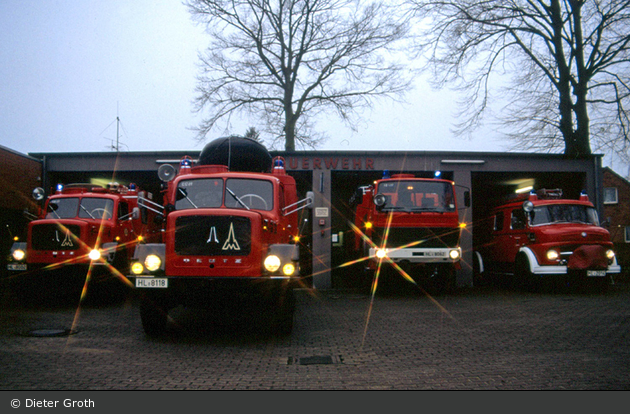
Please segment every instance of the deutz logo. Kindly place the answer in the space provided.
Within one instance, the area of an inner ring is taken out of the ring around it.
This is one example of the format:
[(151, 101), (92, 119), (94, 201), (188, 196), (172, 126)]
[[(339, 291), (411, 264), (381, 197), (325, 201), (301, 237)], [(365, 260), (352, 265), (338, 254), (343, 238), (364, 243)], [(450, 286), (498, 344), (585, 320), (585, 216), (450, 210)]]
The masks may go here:
[(231, 223), (230, 226), (228, 237), (222, 248), (222, 250), (240, 250), (240, 247), (236, 239), (234, 232), (233, 223)]
[(63, 241), (61, 244), (62, 247), (73, 247), (73, 244), (71, 239), (70, 232), (71, 231), (67, 230)]
[(207, 242), (205, 243), (210, 243), (212, 242), (219, 243), (219, 240), (218, 240), (215, 226), (212, 226), (210, 230), (209, 236)]
[[(241, 250), (240, 246), (235, 236), (235, 232), (234, 230), (233, 223), (231, 223), (227, 239), (223, 245), (221, 250), (237, 250), (235, 251)], [(210, 230), (208, 238), (206, 243), (220, 243), (217, 234), (216, 226), (212, 226)]]

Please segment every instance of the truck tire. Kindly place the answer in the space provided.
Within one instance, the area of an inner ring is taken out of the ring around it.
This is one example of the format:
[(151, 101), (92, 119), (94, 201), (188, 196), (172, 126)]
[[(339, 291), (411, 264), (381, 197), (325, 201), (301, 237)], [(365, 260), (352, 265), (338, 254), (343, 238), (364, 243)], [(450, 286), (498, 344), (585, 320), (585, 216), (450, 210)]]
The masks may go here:
[(531, 292), (536, 292), (540, 290), (541, 285), (540, 281), (533, 274), (530, 267), (529, 261), (525, 255), (521, 253), (517, 255), (514, 267), (514, 274), (512, 283), (512, 287), (517, 290), (523, 290)]
[(433, 279), (433, 287), (436, 294), (451, 294), (455, 292), (456, 282), (455, 277), (456, 273), (452, 265), (438, 265), (437, 272), (439, 273)]
[(483, 267), (483, 258), (479, 252), (475, 251), (473, 254), (473, 287), (481, 287), (487, 285), (487, 281), (485, 279), (485, 272), (482, 271)]
[(168, 319), (168, 309), (150, 297), (142, 296), (140, 304), (140, 314), (143, 328), (146, 334), (153, 337), (160, 336), (165, 333)]
[(277, 307), (274, 313), (274, 317), (272, 322), (273, 326), (272, 327), (273, 331), (279, 335), (284, 336), (292, 334), (296, 300), (294, 292), (292, 288), (288, 288), (285, 293), (278, 296), (277, 301)]

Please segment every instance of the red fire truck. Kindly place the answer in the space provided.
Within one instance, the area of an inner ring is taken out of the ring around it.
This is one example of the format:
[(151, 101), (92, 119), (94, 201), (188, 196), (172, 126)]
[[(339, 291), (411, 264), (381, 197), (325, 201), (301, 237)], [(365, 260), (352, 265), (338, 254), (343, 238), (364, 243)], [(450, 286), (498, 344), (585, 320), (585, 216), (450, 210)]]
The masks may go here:
[(617, 263), (608, 231), (600, 226), (596, 209), (583, 192), (578, 199), (565, 199), (560, 189), (544, 189), (516, 197), (494, 208), (483, 226), (475, 226), (479, 234), (479, 241), (475, 241), (474, 264), (476, 280), (489, 280), (493, 276), (516, 287), (532, 289), (539, 288), (543, 280), (560, 281), (562, 285), (579, 285), (585, 282), (605, 290), (611, 282), (611, 275), (620, 272), (620, 267)]
[[(351, 201), (354, 206), (355, 253), (361, 257), (367, 259), (368, 269), (374, 271), (383, 264), (394, 268), (404, 276), (440, 292), (451, 291), (456, 285), (456, 270), (460, 268), (461, 250), (459, 244), (461, 228), (459, 220), (455, 186), (452, 181), (436, 178), (417, 178), (412, 174), (397, 174), (391, 175), (386, 171), (383, 179), (375, 181), (373, 185), (358, 188)], [(468, 205), (469, 192), (465, 192), (465, 198)]]
[(250, 306), (263, 304), (262, 308), (251, 309), (251, 316), (264, 314), (279, 333), (289, 334), (293, 325), (294, 302), (293, 289), (300, 276), (298, 210), (312, 206), (313, 192), (308, 192), (306, 198), (298, 201), (295, 179), (286, 173), (283, 159), (278, 157), (273, 159), (265, 147), (255, 141), (240, 137), (228, 137), (215, 140), (204, 147), (196, 164), (188, 157), (181, 160), (178, 173), (168, 164), (163, 165), (157, 173), (166, 184), (163, 208), (152, 203), (145, 206), (164, 214), (163, 242), (137, 245), (130, 276), (141, 296), (140, 314), (144, 331), (149, 335), (160, 335), (166, 330), (169, 310), (177, 306), (212, 306), (220, 311), (235, 305), (241, 315), (247, 313), (244, 309)]
[(153, 237), (151, 221), (147, 216), (142, 217), (138, 204), (139, 195), (149, 196), (132, 184), (127, 187), (113, 182), (105, 187), (91, 184), (58, 184), (55, 192), (46, 199), (42, 187), (33, 190), (33, 197), (38, 201), (45, 201), (36, 218), (28, 224), (27, 241), (17, 241), (12, 245), (7, 269), (17, 285), (37, 286), (53, 284), (53, 288), (82, 287), (88, 273), (88, 268), (92, 266), (92, 278), (110, 279), (118, 276), (121, 281), (128, 282), (122, 275), (127, 273), (136, 244), (143, 240), (149, 240)]

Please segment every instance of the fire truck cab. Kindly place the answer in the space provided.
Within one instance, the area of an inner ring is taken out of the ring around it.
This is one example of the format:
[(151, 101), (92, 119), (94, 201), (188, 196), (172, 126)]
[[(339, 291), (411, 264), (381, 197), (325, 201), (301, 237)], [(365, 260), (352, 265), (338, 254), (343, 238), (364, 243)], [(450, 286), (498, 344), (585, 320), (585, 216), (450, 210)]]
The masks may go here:
[(578, 199), (564, 199), (561, 189), (543, 190), (519, 196), (493, 208), (483, 227), (477, 227), (482, 236), (474, 252), (474, 268), (476, 280), (490, 279), (490, 275), (496, 275), (516, 287), (538, 288), (544, 278), (559, 280), (568, 285), (577, 285), (586, 282), (604, 289), (611, 283), (611, 275), (620, 272), (608, 230), (600, 227), (597, 211), (584, 192)]
[(164, 218), (162, 242), (139, 245), (136, 250), (130, 276), (141, 295), (141, 317), (143, 328), (148, 335), (159, 335), (166, 329), (168, 310), (180, 305), (242, 305), (242, 311), (251, 304), (261, 302), (270, 306), (263, 308), (269, 315), (274, 327), (286, 335), (292, 331), (294, 306), (293, 288), (300, 277), (298, 211), (313, 204), (313, 196), (310, 191), (305, 199), (298, 200), (295, 179), (286, 173), (283, 159), (279, 157), (273, 159), (264, 147), (255, 141), (240, 137), (229, 137), (216, 139), (205, 147), (196, 166), (188, 156), (182, 159), (178, 173), (169, 165), (162, 166), (159, 174), (165, 183), (163, 208), (154, 204), (144, 206), (161, 212)]
[(358, 188), (351, 202), (354, 206), (355, 253), (367, 260), (367, 267), (373, 271), (384, 265), (392, 267), (406, 279), (425, 284), (429, 282), (441, 292), (455, 288), (456, 280), (456, 270), (460, 268), (461, 250), (459, 244), (461, 228), (459, 220), (455, 186), (452, 181), (436, 178), (417, 178), (412, 174), (398, 174), (390, 175), (386, 170), (383, 179), (375, 181), (373, 185)]
[[(88, 268), (104, 268), (104, 272), (92, 272), (92, 276), (117, 277), (126, 282), (121, 273), (127, 273), (135, 245), (140, 241), (152, 238), (151, 223), (146, 216), (142, 218), (138, 203), (139, 195), (149, 196), (132, 184), (128, 187), (113, 182), (105, 187), (89, 184), (58, 184), (54, 193), (47, 198), (37, 217), (28, 224), (27, 241), (15, 241), (11, 249), (8, 265), (8, 270), (17, 282), (24, 278), (36, 283), (56, 278), (51, 275), (59, 275), (60, 280), (72, 283), (70, 279), (78, 278), (80, 282), (85, 280)], [(33, 197), (38, 201), (44, 201), (44, 189), (38, 188), (33, 191)]]

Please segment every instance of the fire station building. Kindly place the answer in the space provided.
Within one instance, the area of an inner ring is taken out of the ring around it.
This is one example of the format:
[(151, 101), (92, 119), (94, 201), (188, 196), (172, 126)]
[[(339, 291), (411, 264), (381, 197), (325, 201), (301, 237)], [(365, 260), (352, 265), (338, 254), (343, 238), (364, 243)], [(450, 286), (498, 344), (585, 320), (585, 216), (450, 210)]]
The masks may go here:
[[(287, 172), (296, 179), (299, 195), (303, 197), (308, 190), (315, 193), (314, 208), (301, 218), (302, 233), (307, 237), (303, 251), (307, 263), (301, 274), (312, 275), (310, 281), (316, 289), (351, 288), (359, 276), (349, 267), (339, 267), (348, 261), (349, 235), (351, 231), (352, 211), (349, 202), (357, 187), (369, 185), (385, 173), (409, 173), (419, 177), (448, 179), (456, 182), (459, 216), (462, 225), (461, 246), (463, 253), (462, 269), (457, 274), (457, 286), (472, 286), (472, 253), (476, 219), (482, 217), (493, 200), (533, 188), (561, 188), (566, 198), (578, 198), (581, 191), (586, 191), (601, 215), (603, 204), (603, 181), (600, 154), (587, 159), (569, 160), (558, 154), (407, 151), (303, 151), (297, 152), (272, 152), (273, 156), (284, 156)], [(187, 155), (196, 160), (201, 150), (191, 151), (67, 153), (30, 153), (28, 158), (42, 161), (42, 187), (48, 192), (58, 183), (98, 183), (118, 182), (122, 184), (136, 183), (141, 188), (152, 193), (155, 202), (161, 202), (160, 183), (157, 172), (161, 165), (170, 164), (177, 169), (180, 159)], [(465, 207), (463, 193), (470, 191), (471, 206)]]

